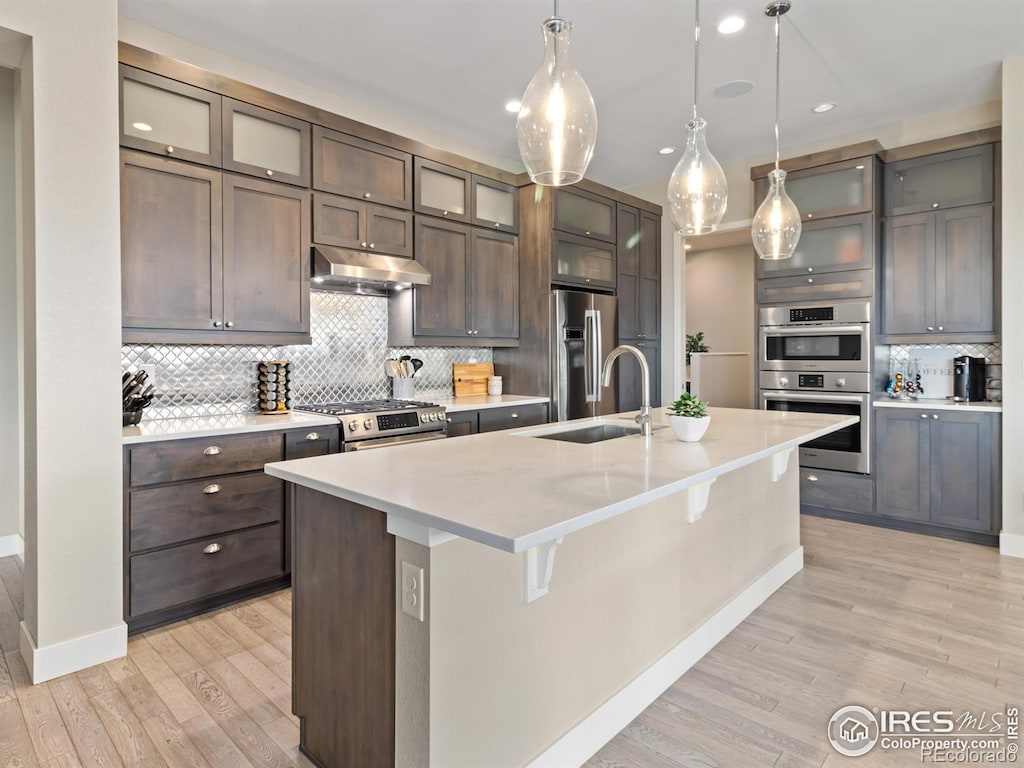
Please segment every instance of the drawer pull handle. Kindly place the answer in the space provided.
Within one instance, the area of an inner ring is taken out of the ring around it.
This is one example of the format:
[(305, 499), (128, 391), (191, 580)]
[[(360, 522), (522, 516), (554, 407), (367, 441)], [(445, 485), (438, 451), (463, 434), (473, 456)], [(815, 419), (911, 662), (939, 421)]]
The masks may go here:
[(310, 441), (319, 440), (321, 436), (316, 432), (312, 432), (307, 434), (305, 439)]
[(922, 419), (926, 419), (928, 418), (928, 414), (924, 413), (922, 413), (921, 416)]
[(220, 447), (215, 446), (211, 446), (204, 449), (203, 454), (207, 456), (215, 456), (221, 454), (222, 451)]
[(219, 543), (214, 543), (204, 547), (203, 552), (205, 554), (215, 554), (221, 551), (222, 547)]
[(519, 418), (519, 414), (517, 413), (512, 413), (511, 415), (510, 413), (510, 418), (514, 419), (518, 419)]
[(207, 495), (211, 495), (219, 493), (222, 487), (217, 484), (210, 484), (203, 489), (203, 493)]
[(818, 482), (818, 476), (812, 474), (807, 476), (807, 480), (810, 482)]

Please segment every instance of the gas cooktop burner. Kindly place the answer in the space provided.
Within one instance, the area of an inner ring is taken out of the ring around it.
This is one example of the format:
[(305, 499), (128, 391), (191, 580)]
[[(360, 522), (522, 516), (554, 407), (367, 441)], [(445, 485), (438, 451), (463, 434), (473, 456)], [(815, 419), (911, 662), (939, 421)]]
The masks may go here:
[(351, 414), (396, 411), (419, 408), (437, 408), (437, 404), (426, 402), (389, 399), (382, 399), (378, 400), (354, 401), (337, 403), (294, 406), (298, 410), (336, 416)]

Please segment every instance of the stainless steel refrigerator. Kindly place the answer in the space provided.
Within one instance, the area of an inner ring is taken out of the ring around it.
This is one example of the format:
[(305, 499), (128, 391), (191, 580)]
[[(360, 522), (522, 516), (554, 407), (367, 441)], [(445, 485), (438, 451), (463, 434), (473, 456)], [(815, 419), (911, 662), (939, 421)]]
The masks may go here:
[(602, 387), (600, 379), (601, 367), (605, 358), (617, 344), (617, 301), (615, 297), (576, 291), (554, 290), (551, 297), (552, 345), (551, 357), (552, 371), (552, 415), (557, 421), (616, 413), (618, 378), (616, 371), (608, 388)]

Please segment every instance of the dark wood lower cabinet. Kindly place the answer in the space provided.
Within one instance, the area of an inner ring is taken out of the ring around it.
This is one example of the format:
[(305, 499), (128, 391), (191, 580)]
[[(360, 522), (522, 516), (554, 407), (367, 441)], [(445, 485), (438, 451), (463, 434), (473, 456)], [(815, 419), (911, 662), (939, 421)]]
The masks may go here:
[(549, 403), (533, 403), (525, 405), (453, 412), (448, 414), (448, 437), (452, 437), (546, 424), (549, 420)]

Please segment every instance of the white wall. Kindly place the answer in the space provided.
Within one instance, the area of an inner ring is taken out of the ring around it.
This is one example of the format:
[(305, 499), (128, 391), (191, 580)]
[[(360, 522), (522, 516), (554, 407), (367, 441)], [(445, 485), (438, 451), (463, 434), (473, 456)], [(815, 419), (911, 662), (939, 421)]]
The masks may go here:
[[(36, 682), (124, 654), (127, 632), (122, 620), (121, 441), (117, 395), (120, 364), (120, 282), (117, 129), (117, 21), (115, 0), (6, 0), (0, 7), (0, 26), (32, 38), (21, 68), (18, 83), (21, 151), (19, 202), (23, 300), (25, 461), (25, 607), (21, 648)], [(72, 395), (74, 383), (87, 383), (91, 403), (86, 408)]]
[[(0, 358), (5, 362), (0, 368), (0, 402), (14, 404), (20, 401), (19, 385), (20, 373), (16, 363), (18, 347), (17, 240), (16, 230), (17, 210), (15, 191), (15, 157), (14, 72), (0, 66)], [(20, 463), (21, 447), (18, 408), (8, 407), (0, 410), (0, 435), (6, 436), (0, 443), (0, 556), (8, 555), (18, 548), (17, 540), (21, 533)]]
[(689, 334), (704, 331), (705, 342), (712, 352), (746, 352), (755, 360), (754, 309), (755, 256), (752, 246), (738, 246), (732, 248), (686, 253), (686, 281), (685, 326)]
[(1003, 532), (1001, 538), (1002, 553), (1024, 557), (1024, 475), (1017, 470), (1016, 458), (1024, 454), (1024, 305), (1017, 294), (1024, 281), (1024, 218), (1019, 213), (1024, 203), (1024, 55), (1003, 61), (1002, 224), (1002, 313), (1003, 365)]

